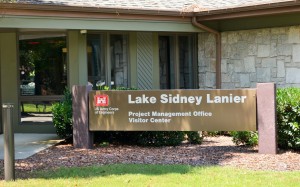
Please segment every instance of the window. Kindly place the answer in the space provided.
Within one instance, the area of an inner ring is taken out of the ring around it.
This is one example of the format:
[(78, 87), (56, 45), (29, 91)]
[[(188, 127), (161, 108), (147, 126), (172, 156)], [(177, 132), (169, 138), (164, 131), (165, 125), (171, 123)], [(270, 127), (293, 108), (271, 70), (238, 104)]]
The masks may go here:
[(192, 35), (176, 35), (172, 36), (159, 36), (159, 56), (160, 78), (160, 89), (192, 89), (196, 87), (195, 70), (197, 70), (197, 66), (195, 62), (195, 40)]
[(57, 33), (37, 32), (37, 34), (33, 33), (22, 33), (19, 37), (19, 77), (21, 113), (21, 124), (35, 122), (35, 124), (40, 123), (52, 124), (52, 118), (51, 113), (52, 103), (60, 100), (67, 85), (66, 41), (66, 37), (65, 33)]
[(87, 38), (88, 64), (88, 78), (89, 82), (95, 86), (102, 86), (106, 85), (112, 88), (121, 87), (128, 87), (128, 40), (127, 35), (121, 34), (89, 34)]
[(194, 51), (193, 38), (190, 36), (179, 36), (178, 39), (178, 44), (179, 64), (179, 73), (180, 85), (180, 89), (190, 89), (195, 88), (195, 83), (194, 74), (195, 74), (194, 70), (195, 70), (197, 66), (194, 66)]

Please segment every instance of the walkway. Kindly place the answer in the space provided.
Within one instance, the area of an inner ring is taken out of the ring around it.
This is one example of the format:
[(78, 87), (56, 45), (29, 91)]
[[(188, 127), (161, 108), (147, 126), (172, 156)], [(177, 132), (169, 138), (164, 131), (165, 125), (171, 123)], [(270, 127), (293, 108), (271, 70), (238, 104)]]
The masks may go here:
[[(15, 159), (24, 159), (49, 147), (61, 141), (61, 139), (55, 134), (35, 134), (26, 133), (22, 134), (14, 134), (15, 148)], [(4, 159), (4, 146), (3, 148), (4, 142), (4, 138), (2, 133), (0, 136), (0, 159)]]

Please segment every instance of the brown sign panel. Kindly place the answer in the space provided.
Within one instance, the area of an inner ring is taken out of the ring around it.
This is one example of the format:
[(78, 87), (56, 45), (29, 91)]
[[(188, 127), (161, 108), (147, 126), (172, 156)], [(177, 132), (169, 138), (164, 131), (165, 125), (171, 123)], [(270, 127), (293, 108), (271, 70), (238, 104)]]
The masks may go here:
[(256, 89), (243, 89), (241, 90), (172, 90), (130, 91), (92, 91), (89, 95), (89, 127), (91, 131), (237, 131), (256, 130)]

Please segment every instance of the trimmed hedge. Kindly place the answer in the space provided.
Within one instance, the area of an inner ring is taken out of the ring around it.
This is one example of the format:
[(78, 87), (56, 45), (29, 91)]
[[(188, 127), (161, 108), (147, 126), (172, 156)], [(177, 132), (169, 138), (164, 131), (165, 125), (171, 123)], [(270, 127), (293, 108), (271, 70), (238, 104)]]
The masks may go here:
[(102, 145), (103, 142), (118, 144), (124, 144), (144, 146), (154, 146), (152, 147), (161, 146), (175, 146), (180, 145), (183, 141), (187, 140), (190, 144), (201, 144), (203, 139), (201, 133), (193, 131), (189, 132), (177, 131), (99, 131), (94, 134), (96, 144)]
[[(300, 119), (300, 88), (279, 88), (276, 92), (276, 99), (277, 119), (278, 141), (278, 147), (284, 149), (289, 149), (300, 150), (300, 125), (299, 127)], [(233, 142), (237, 144), (251, 145), (252, 146), (257, 144), (257, 136), (258, 138), (257, 132), (249, 132), (243, 131), (241, 132), (232, 132), (231, 134), (233, 137)]]
[(278, 138), (278, 145), (280, 148), (287, 149), (292, 149), (299, 150), (300, 148), (300, 130), (299, 126), (300, 118), (300, 88), (285, 88), (283, 89), (278, 89), (277, 92), (277, 116)]

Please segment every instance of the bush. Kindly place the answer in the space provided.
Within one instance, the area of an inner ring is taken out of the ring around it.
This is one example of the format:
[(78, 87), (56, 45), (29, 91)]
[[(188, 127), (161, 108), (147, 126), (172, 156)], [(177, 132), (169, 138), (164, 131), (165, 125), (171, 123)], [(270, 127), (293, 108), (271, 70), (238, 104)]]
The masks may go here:
[(184, 133), (180, 132), (167, 132), (163, 131), (159, 132), (151, 131), (103, 131), (99, 132), (96, 132), (95, 135), (96, 140), (95, 140), (97, 143), (106, 142), (118, 144), (141, 145), (139, 146), (175, 146), (181, 144), (181, 143), (184, 139)]
[(230, 134), (230, 132), (228, 131), (205, 131), (203, 132), (204, 136), (213, 136), (211, 137), (218, 136), (229, 136)]
[(97, 131), (99, 132), (95, 132), (95, 138), (96, 144), (100, 144), (103, 142), (113, 143), (120, 144), (124, 144), (144, 146), (176, 146), (181, 144), (185, 139), (185, 135), (187, 135), (187, 140), (192, 144), (201, 144), (203, 139), (201, 135), (197, 132), (191, 131), (192, 132), (174, 131)]
[(203, 135), (201, 131), (197, 132), (199, 131), (190, 131), (186, 132), (188, 142), (192, 144), (201, 144), (203, 140)]
[(288, 148), (300, 150), (300, 129), (299, 125), (300, 119), (300, 89), (298, 88), (285, 88), (281, 89), (277, 89), (277, 116), (278, 138), (278, 146), (281, 148), (286, 149)]
[(232, 141), (237, 145), (243, 145), (254, 146), (258, 144), (258, 133), (255, 131), (233, 131), (229, 133), (232, 137)]
[[(300, 119), (300, 88), (279, 88), (276, 92), (276, 100), (277, 120), (278, 142), (278, 147), (284, 149), (289, 149), (300, 150), (300, 125), (299, 127)], [(237, 144), (256, 145), (258, 137), (257, 132), (246, 132), (232, 132), (231, 134), (233, 137), (233, 142)]]
[(53, 121), (55, 129), (56, 127), (56, 132), (59, 137), (63, 138), (67, 138), (71, 136), (72, 136), (73, 132), (72, 125), (72, 97), (71, 93), (69, 89), (65, 89), (63, 98), (60, 102), (53, 104), (52, 109)]
[(152, 131), (146, 131), (140, 133), (137, 138), (137, 145), (146, 146), (176, 146), (181, 144), (184, 139), (184, 137), (185, 133), (180, 131), (160, 131), (156, 132)]

